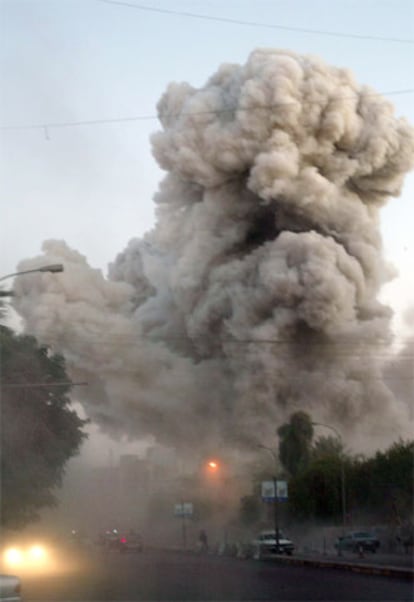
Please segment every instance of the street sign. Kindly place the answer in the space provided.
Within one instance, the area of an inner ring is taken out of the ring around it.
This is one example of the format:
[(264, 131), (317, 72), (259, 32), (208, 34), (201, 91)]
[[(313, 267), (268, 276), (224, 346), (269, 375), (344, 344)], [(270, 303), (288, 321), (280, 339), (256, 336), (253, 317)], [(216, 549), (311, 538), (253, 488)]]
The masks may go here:
[[(275, 498), (275, 481), (263, 481), (262, 484), (261, 496), (264, 502), (274, 502)], [(282, 480), (276, 480), (276, 496), (278, 501), (282, 502), (288, 500), (288, 486), (286, 481)]]
[(262, 482), (261, 495), (262, 499), (267, 502), (269, 501), (273, 501), (275, 496), (274, 489), (274, 481), (264, 481)]
[(287, 501), (288, 497), (288, 486), (287, 481), (282, 480), (278, 480), (277, 483), (277, 497), (278, 501)]
[(174, 505), (174, 515), (178, 517), (185, 517), (192, 516), (193, 514), (193, 503), (188, 502), (184, 502), (182, 503), (178, 503)]

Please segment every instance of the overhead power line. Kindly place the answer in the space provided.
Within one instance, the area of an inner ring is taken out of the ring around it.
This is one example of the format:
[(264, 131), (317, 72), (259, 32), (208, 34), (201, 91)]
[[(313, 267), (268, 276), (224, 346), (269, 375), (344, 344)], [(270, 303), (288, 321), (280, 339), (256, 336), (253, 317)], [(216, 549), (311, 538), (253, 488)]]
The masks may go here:
[(408, 39), (380, 36), (375, 36), (364, 34), (357, 34), (314, 29), (259, 22), (247, 21), (238, 19), (223, 17), (201, 14), (185, 11), (178, 11), (154, 7), (117, 0), (97, 0), (102, 3), (143, 11), (195, 19), (225, 23), (236, 25), (282, 30), (305, 34), (318, 35), (322, 35), (335, 37), (397, 43), (414, 44), (414, 39)]
[[(369, 353), (369, 357), (385, 358), (390, 357), (404, 359), (414, 357), (413, 353), (409, 350), (401, 351), (391, 349), (394, 343), (404, 347), (414, 341), (411, 337), (396, 337), (390, 342), (384, 340), (378, 341), (369, 341), (365, 340), (355, 341), (344, 340), (340, 341), (302, 341), (286, 338), (250, 338), (238, 339), (224, 335), (217, 340), (208, 335), (200, 335), (193, 337), (182, 335), (168, 335), (160, 337), (142, 333), (132, 334), (113, 333), (109, 334), (89, 333), (87, 342), (92, 346), (97, 345), (108, 347), (128, 346), (132, 347), (140, 344), (151, 343), (159, 344), (172, 343), (181, 343), (195, 344), (205, 342), (210, 343), (229, 344), (237, 346), (251, 346), (255, 345), (274, 346), (278, 345), (286, 347), (292, 351), (300, 349), (317, 348), (323, 350), (327, 349), (341, 353), (338, 355), (357, 356)], [(65, 335), (63, 345), (72, 340), (76, 342), (78, 336), (74, 333)], [(47, 334), (39, 333), (41, 338), (47, 338)], [(58, 339), (62, 345), (62, 338)]]
[(142, 120), (153, 120), (158, 119), (157, 115), (144, 115), (140, 116), (134, 116), (115, 118), (111, 118), (95, 119), (74, 121), (58, 122), (49, 122), (42, 124), (27, 124), (5, 125), (0, 125), (0, 130), (20, 130), (37, 129), (46, 130), (53, 128), (61, 128), (83, 126), (90, 126), (115, 123), (130, 122)]
[(29, 383), (25, 382), (19, 383), (11, 383), (7, 382), (3, 383), (0, 382), (0, 388), (39, 388), (62, 387), (82, 386), (86, 386), (89, 384), (86, 382), (49, 382), (39, 383), (41, 382)]
[[(127, 116), (116, 118), (91, 119), (86, 120), (22, 124), (0, 125), (0, 131), (19, 130), (44, 130), (47, 139), (50, 128), (61, 128), (102, 125), (114, 123), (124, 123), (129, 122), (159, 119), (163, 115), (153, 115), (147, 115)], [(264, 105), (253, 107), (240, 107), (232, 106), (221, 109), (189, 112), (184, 112), (176, 116), (192, 116), (212, 114), (222, 114), (234, 112), (250, 112), (264, 110), (271, 110), (286, 106), (298, 104), (299, 101), (293, 101), (281, 102), (268, 105)], [(367, 92), (353, 95), (333, 96), (327, 99), (328, 103), (339, 100), (352, 100), (356, 98), (371, 97), (380, 97), (414, 94), (414, 89), (405, 89), (383, 92)], [(306, 105), (320, 104), (319, 100), (317, 101), (305, 101), (301, 104)]]

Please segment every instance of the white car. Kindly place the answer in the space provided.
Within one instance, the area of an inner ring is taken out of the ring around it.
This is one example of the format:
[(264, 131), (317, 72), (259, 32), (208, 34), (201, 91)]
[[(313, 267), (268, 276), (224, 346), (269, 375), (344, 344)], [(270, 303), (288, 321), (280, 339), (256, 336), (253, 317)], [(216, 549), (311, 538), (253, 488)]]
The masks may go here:
[(22, 602), (21, 593), (21, 583), (19, 577), (12, 575), (0, 574), (0, 602)]
[(275, 530), (264, 530), (259, 533), (252, 543), (253, 551), (253, 558), (258, 559), (271, 554), (281, 554), (292, 555), (295, 547), (292, 541), (286, 538), (280, 530), (279, 533), (278, 543), (276, 540)]

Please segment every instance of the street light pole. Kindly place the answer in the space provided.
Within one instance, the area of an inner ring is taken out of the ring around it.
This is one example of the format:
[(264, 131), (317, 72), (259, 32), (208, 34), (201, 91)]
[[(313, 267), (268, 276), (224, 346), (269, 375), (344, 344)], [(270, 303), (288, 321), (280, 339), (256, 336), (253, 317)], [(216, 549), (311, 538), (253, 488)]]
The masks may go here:
[(40, 383), (42, 382), (32, 383), (14, 383), (10, 382), (2, 383), (0, 381), (0, 388), (48, 388), (52, 387), (83, 386), (87, 386), (89, 382), (73, 382), (69, 381), (65, 382), (64, 381), (60, 382), (48, 382)]
[(30, 273), (41, 272), (45, 272), (58, 273), (64, 271), (64, 266), (61, 264), (50, 264), (45, 266), (41, 266), (41, 267), (9, 274), (0, 278), (0, 281), (6, 280), (6, 279)]
[(279, 551), (279, 521), (278, 510), (277, 487), (277, 469), (278, 465), (276, 453), (269, 447), (262, 445), (257, 446), (262, 449), (267, 450), (272, 456), (274, 460), (275, 464), (275, 471), (273, 476), (274, 490), (274, 524), (276, 544), (276, 553), (280, 552)]
[(186, 550), (187, 546), (186, 522), (186, 519), (184, 502), (182, 499), (181, 503), (181, 507), (182, 513), (181, 511), (182, 519), (182, 541), (183, 549)]
[[(329, 429), (333, 431), (338, 439), (341, 447), (340, 457), (341, 463), (341, 495), (342, 517), (342, 535), (345, 536), (346, 526), (346, 495), (345, 472), (345, 465), (343, 453), (343, 447), (342, 438), (339, 432), (336, 428), (331, 425), (324, 423), (316, 422), (312, 422), (312, 425), (317, 426), (322, 426)], [(340, 546), (338, 546), (338, 553), (340, 553)]]
[[(42, 266), (38, 268), (27, 270), (9, 274), (0, 278), (0, 282), (7, 279), (17, 276), (26, 275), (24, 274), (39, 272), (45, 272), (58, 273), (64, 271), (64, 266), (61, 264), (49, 264), (51, 265)], [(0, 297), (10, 297), (14, 296), (14, 290), (0, 290)]]

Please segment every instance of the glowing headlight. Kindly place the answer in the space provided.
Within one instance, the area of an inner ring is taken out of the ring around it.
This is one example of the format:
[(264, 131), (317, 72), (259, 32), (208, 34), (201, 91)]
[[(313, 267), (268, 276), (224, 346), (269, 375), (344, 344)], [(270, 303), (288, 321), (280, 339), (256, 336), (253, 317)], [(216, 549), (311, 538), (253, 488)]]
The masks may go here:
[(13, 566), (17, 566), (21, 564), (23, 560), (23, 556), (21, 551), (19, 549), (15, 548), (10, 548), (5, 551), (4, 556), (5, 560), (9, 565)]
[(44, 560), (46, 557), (46, 553), (45, 549), (41, 546), (36, 545), (30, 548), (28, 553), (30, 558), (37, 561)]
[(4, 551), (3, 558), (4, 564), (11, 569), (28, 570), (42, 570), (50, 565), (49, 555), (46, 548), (40, 545), (33, 545), (27, 548), (19, 547), (12, 547), (8, 548)]

